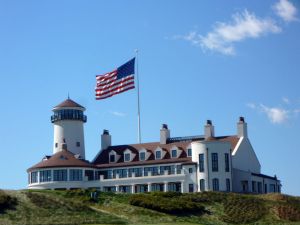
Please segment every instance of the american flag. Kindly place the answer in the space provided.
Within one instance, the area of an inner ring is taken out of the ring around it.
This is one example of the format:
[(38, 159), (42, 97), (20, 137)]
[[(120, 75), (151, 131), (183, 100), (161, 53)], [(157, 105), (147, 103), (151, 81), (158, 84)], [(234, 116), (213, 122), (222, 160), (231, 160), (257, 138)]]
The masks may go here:
[(111, 72), (107, 73), (103, 75), (97, 75), (96, 78), (96, 85), (95, 89), (96, 93), (95, 94), (96, 100), (101, 100), (126, 91), (135, 88), (134, 83), (134, 70), (135, 58), (131, 59), (131, 60), (119, 67), (115, 70)]

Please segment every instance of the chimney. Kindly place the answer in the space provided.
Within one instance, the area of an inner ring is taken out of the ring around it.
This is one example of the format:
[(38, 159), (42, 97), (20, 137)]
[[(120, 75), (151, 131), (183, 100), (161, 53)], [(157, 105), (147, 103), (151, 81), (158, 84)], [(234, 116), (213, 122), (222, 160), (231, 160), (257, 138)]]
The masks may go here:
[(214, 137), (214, 125), (213, 127), (212, 122), (211, 120), (207, 120), (207, 122), (204, 128), (205, 139), (212, 137)]
[(101, 148), (102, 150), (108, 148), (110, 145), (111, 147), (111, 135), (110, 135), (108, 130), (104, 129), (103, 132), (103, 134), (101, 136)]
[(170, 138), (170, 130), (168, 129), (168, 125), (166, 124), (162, 124), (162, 128), (160, 130), (160, 144), (167, 144), (167, 139)]
[(239, 122), (237, 124), (237, 135), (239, 138), (241, 137), (245, 137), (249, 136), (247, 134), (247, 123), (245, 121), (244, 117), (240, 117), (239, 120)]

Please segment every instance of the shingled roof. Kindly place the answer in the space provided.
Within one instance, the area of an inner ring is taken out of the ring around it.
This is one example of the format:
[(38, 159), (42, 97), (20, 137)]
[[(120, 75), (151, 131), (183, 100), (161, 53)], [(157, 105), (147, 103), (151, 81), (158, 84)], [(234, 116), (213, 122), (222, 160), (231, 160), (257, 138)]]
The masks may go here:
[(74, 108), (80, 108), (85, 109), (84, 107), (74, 101), (69, 98), (67, 99), (56, 106), (55, 105), (54, 109), (59, 108), (63, 108), (67, 107)]
[(44, 157), (44, 159), (39, 163), (33, 166), (26, 171), (30, 171), (36, 169), (44, 168), (63, 167), (93, 167), (95, 166), (87, 161), (77, 158), (76, 157), (73, 153), (67, 150), (63, 150), (56, 153), (50, 157)]
[[(160, 144), (159, 142), (155, 142), (138, 144), (123, 145), (111, 146), (101, 151), (94, 161), (93, 164), (99, 168), (113, 167), (130, 166), (145, 164), (153, 164), (174, 163), (178, 162), (187, 163), (191, 163), (191, 157), (187, 157), (187, 150), (189, 146), (193, 141), (181, 141), (177, 142), (174, 142), (166, 144)], [(238, 142), (239, 138), (236, 136), (223, 136), (219, 137), (216, 137), (212, 139), (206, 140), (203, 137), (203, 141), (208, 141), (210, 142), (215, 141), (221, 141), (230, 142), (232, 150), (234, 149)], [(148, 159), (144, 161), (139, 161), (139, 153), (138, 155), (140, 149), (144, 149), (151, 154)], [(136, 156), (129, 162), (124, 162), (124, 153), (128, 148)], [(155, 155), (155, 151), (158, 147), (165, 151), (166, 153), (163, 159), (156, 160), (154, 156)], [(114, 150), (120, 157), (116, 163), (109, 163), (109, 153)], [(171, 158), (171, 149), (175, 146), (180, 150), (182, 150), (181, 154), (176, 158)]]

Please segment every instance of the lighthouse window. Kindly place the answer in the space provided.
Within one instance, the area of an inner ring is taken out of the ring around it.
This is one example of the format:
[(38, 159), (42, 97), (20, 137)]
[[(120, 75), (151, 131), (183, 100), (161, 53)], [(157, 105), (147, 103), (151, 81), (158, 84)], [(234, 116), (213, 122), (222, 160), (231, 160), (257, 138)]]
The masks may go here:
[(58, 146), (58, 143), (55, 143), (55, 148), (59, 147)]
[(76, 146), (79, 147), (80, 147), (80, 142), (76, 142)]
[(31, 175), (31, 183), (37, 183), (38, 181), (38, 172), (32, 172)]
[(43, 170), (45, 171), (40, 171), (40, 178), (39, 176), (40, 182), (50, 182), (51, 180), (51, 170)]
[(53, 180), (56, 181), (67, 181), (67, 169), (62, 169), (64, 170), (54, 170), (53, 173)]
[(82, 181), (82, 170), (80, 169), (71, 169), (70, 172), (70, 181)]

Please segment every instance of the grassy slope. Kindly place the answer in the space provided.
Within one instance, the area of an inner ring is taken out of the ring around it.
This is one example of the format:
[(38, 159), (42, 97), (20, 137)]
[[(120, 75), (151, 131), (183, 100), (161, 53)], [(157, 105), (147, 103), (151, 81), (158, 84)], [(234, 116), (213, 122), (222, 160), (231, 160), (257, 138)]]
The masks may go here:
[[(185, 215), (177, 216), (131, 205), (129, 203), (133, 196), (126, 194), (117, 194), (101, 193), (96, 203), (89, 201), (89, 193), (84, 191), (71, 192), (61, 191), (12, 191), (6, 193), (17, 198), (17, 204), (12, 208), (0, 211), (0, 225), (20, 224), (24, 225), (29, 224), (35, 225), (40, 224), (119, 224), (125, 223), (130, 224), (209, 224), (217, 225), (230, 224), (259, 224), (263, 225), (272, 224), (300, 224), (300, 198), (281, 195), (245, 195), (217, 193), (208, 193), (186, 194), (175, 198), (179, 200), (197, 202), (203, 205), (208, 212), (203, 215)], [(151, 195), (142, 195), (148, 199)], [(168, 198), (162, 196), (162, 199), (168, 200)]]

